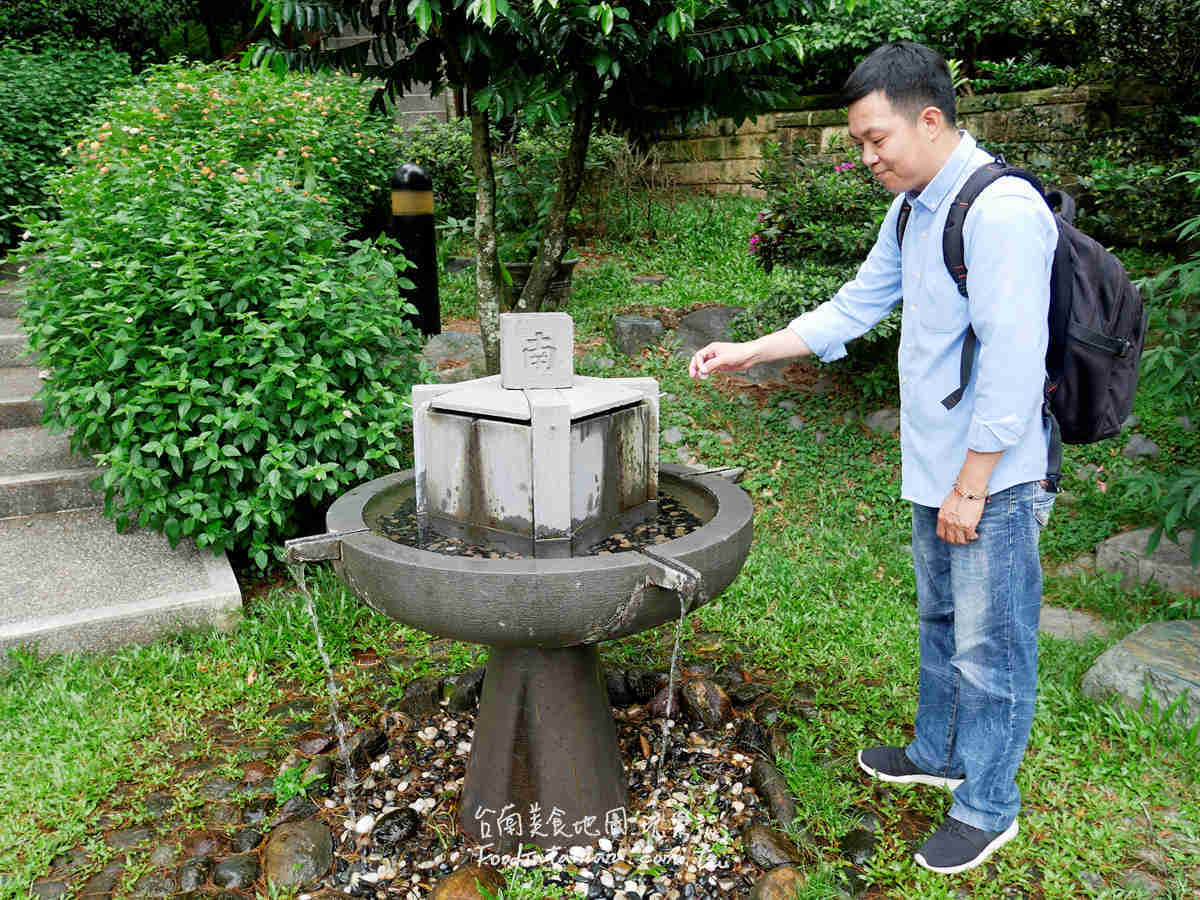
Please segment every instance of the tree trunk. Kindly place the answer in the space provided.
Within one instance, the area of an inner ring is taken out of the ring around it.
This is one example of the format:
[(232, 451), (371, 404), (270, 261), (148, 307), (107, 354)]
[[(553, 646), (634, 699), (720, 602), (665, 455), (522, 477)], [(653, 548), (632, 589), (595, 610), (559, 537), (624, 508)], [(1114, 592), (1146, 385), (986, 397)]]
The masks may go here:
[(549, 287), (557, 272), (568, 245), (568, 221), (584, 179), (586, 156), (595, 115), (595, 96), (589, 93), (577, 108), (570, 145), (562, 162), (558, 188), (548, 214), (538, 253), (527, 282), (516, 305), (517, 311), (552, 311), (547, 296)]
[(495, 214), (496, 192), (489, 121), (487, 109), (471, 101), (472, 144), (473, 150), (472, 161), (476, 184), (476, 205), (475, 228), (477, 309), (488, 374), (498, 374), (500, 369), (499, 326), (498, 320), (504, 297), (504, 282), (501, 276), (496, 231)]

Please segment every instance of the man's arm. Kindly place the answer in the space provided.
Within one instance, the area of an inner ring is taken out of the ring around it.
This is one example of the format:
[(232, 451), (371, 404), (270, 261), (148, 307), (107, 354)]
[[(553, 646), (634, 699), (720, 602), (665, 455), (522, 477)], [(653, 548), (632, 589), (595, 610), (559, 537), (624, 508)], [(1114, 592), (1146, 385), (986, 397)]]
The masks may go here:
[(761, 363), (810, 355), (811, 351), (803, 339), (789, 329), (786, 328), (751, 341), (742, 343), (714, 342), (697, 351), (689, 361), (689, 374), (691, 378), (706, 377), (715, 371), (739, 371)]

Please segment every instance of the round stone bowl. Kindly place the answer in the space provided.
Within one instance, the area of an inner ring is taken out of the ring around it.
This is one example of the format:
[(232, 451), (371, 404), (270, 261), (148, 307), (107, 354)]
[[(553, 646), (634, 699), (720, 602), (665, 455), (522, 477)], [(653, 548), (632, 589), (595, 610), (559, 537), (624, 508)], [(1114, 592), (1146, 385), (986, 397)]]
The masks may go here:
[[(636, 552), (557, 559), (487, 559), (448, 556), (397, 543), (368, 529), (416, 490), (412, 469), (368, 482), (339, 497), (327, 512), (327, 530), (341, 536), (341, 560), (334, 563), (336, 572), (358, 598), (386, 616), (437, 636), (498, 647), (561, 648), (601, 642), (641, 632), (680, 616), (679, 593), (660, 587), (662, 565)], [(685, 564), (703, 576), (696, 607), (718, 596), (735, 579), (751, 546), (753, 509), (749, 496), (739, 487), (717, 476), (689, 476), (683, 466), (660, 465), (659, 491), (677, 498), (705, 523), (687, 535), (649, 548), (656, 555)]]

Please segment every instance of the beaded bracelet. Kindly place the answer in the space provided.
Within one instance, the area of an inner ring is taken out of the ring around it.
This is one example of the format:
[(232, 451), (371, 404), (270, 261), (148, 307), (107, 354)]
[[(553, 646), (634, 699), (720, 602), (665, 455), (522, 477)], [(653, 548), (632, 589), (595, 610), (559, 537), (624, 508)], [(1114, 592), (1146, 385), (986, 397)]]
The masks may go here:
[(969, 493), (963, 490), (957, 481), (953, 484), (953, 491), (961, 497), (971, 501), (977, 501), (982, 500), (986, 502), (989, 499), (987, 495), (978, 495)]

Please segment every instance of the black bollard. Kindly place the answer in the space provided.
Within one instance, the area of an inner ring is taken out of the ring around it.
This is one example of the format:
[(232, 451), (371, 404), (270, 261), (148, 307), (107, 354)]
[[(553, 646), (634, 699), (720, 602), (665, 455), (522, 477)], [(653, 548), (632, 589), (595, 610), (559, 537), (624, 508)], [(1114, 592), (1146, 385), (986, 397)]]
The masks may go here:
[(441, 333), (433, 204), (432, 181), (426, 170), (412, 163), (406, 163), (396, 170), (391, 179), (391, 211), (389, 233), (400, 245), (405, 256), (416, 267), (405, 270), (400, 276), (411, 280), (415, 286), (413, 290), (401, 289), (400, 294), (417, 308), (414, 325), (427, 337)]

